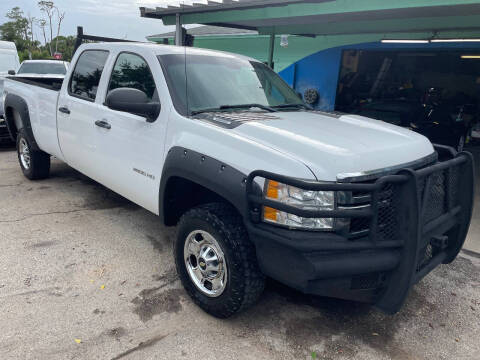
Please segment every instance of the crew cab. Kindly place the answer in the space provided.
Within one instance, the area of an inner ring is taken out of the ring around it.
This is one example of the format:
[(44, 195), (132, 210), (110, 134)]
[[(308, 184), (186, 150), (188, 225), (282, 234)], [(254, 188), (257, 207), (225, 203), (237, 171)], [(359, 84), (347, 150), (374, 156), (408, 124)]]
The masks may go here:
[(472, 213), (474, 181), (472, 155), (442, 146), (434, 146), (423, 136), (410, 130), (360, 116), (314, 111), (270, 68), (254, 59), (228, 53), (164, 45), (133, 43), (91, 43), (80, 45), (62, 84), (11, 77), (5, 82), (5, 112), (10, 133), (16, 140), (20, 167), (26, 177), (33, 180), (48, 177), (51, 155), (155, 214), (168, 226), (177, 226), (174, 254), (178, 274), (187, 292), (202, 309), (217, 317), (228, 317), (253, 305), (262, 292), (267, 275), (305, 293), (369, 302), (391, 314), (400, 309), (411, 287), (439, 264), (453, 261), (464, 243)]

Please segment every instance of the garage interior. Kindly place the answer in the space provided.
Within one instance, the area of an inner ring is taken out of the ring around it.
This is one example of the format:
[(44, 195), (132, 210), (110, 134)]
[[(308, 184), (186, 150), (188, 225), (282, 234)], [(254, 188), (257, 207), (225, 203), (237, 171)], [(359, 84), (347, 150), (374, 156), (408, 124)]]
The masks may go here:
[[(441, 90), (442, 98), (458, 105), (469, 104), (477, 104), (480, 91), (480, 50), (465, 50), (452, 51), (446, 50), (434, 51), (422, 50), (384, 51), (377, 51), (347, 50), (343, 52), (342, 61), (337, 92), (337, 109), (355, 109), (361, 102), (400, 98), (411, 100), (421, 100), (427, 90), (433, 88)], [(350, 90), (350, 94), (346, 97), (346, 90)]]
[(472, 129), (477, 125), (480, 106), (480, 50), (467, 48), (454, 50), (446, 49), (359, 50), (344, 50), (342, 55), (334, 110), (358, 114), (385, 121), (400, 126), (416, 128), (418, 124), (429, 122), (432, 128), (430, 132), (435, 131), (434, 140), (459, 148), (471, 141)]

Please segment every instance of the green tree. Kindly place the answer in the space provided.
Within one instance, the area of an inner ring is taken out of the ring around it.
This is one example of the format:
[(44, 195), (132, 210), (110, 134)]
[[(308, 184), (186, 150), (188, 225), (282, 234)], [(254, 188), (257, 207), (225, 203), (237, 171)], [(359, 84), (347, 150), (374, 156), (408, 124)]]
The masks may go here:
[(0, 26), (0, 35), (2, 40), (11, 41), (16, 42), (17, 46), (24, 47), (28, 46), (29, 41), (31, 32), (30, 32), (28, 20), (27, 18), (23, 16), (23, 11), (18, 7), (14, 7), (5, 15), (9, 20)]
[[(62, 54), (62, 60), (66, 61), (70, 61), (73, 55), (73, 51), (75, 44), (76, 40), (76, 36), (58, 36), (54, 38), (53, 38), (51, 43), (53, 47), (54, 44), (56, 48), (56, 51)], [(45, 48), (49, 49), (49, 45), (51, 44), (47, 43)]]
[[(15, 43), (19, 54), (20, 61), (28, 59), (51, 59), (54, 51), (61, 52), (65, 61), (70, 61), (72, 56), (76, 37), (70, 36), (59, 36), (61, 23), (65, 15), (65, 13), (58, 10), (52, 1), (40, 1), (39, 6), (42, 10), (49, 20), (41, 19), (36, 19), (30, 16), (26, 17), (20, 7), (13, 7), (6, 15), (8, 21), (0, 25), (0, 40), (10, 41)], [(43, 36), (44, 44), (34, 38), (33, 29), (34, 25), (39, 27)], [(58, 36), (53, 37), (54, 30)]]

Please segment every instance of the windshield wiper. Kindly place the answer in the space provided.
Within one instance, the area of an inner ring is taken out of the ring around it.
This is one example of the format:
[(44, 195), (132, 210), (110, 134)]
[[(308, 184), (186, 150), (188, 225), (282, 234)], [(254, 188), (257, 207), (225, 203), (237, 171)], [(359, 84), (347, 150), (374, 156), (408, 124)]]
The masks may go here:
[(277, 111), (273, 108), (269, 106), (264, 105), (255, 103), (251, 103), (253, 104), (249, 104), (229, 105), (224, 105), (220, 106), (220, 109), (224, 110), (225, 109), (239, 109), (248, 108), (246, 109), (253, 108), (258, 108), (271, 112), (275, 112)]
[(190, 112), (190, 115), (195, 115), (203, 113), (216, 112), (221, 111), (221, 109), (219, 108), (205, 108), (207, 109), (195, 110)]
[(198, 110), (193, 111), (189, 114), (193, 115), (202, 114), (200, 113), (216, 112), (225, 111), (231, 109), (242, 109), (259, 108), (270, 112), (274, 112), (278, 111), (271, 107), (265, 105), (253, 103), (252, 104), (248, 104), (228, 105), (221, 105), (220, 107), (216, 108), (209, 108)]
[(308, 110), (312, 110), (313, 108), (313, 107), (307, 104), (295, 103), (291, 103), (293, 104), (281, 104), (273, 106), (271, 107), (275, 109), (294, 108), (302, 108)]

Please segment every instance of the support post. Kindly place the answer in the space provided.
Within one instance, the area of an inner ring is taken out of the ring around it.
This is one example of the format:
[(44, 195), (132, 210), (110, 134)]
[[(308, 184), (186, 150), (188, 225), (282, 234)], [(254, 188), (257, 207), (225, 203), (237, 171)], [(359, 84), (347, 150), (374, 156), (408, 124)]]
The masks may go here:
[(183, 42), (181, 18), (180, 13), (177, 13), (176, 16), (176, 22), (175, 41), (175, 45), (179, 46), (183, 46)]
[(272, 68), (272, 70), (274, 66), (273, 59), (275, 43), (275, 35), (273, 32), (270, 36), (269, 49), (268, 66)]

